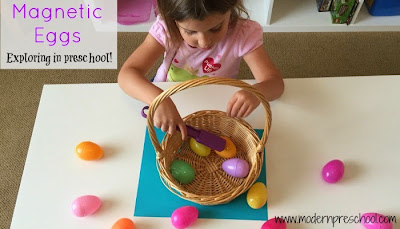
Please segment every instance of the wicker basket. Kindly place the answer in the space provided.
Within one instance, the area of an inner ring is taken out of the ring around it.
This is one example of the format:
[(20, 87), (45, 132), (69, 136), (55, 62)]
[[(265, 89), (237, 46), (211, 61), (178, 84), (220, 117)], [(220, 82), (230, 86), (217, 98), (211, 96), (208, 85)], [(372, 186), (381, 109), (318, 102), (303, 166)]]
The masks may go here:
[[(172, 87), (165, 91), (156, 98), (151, 105), (148, 112), (147, 122), (149, 129), (149, 134), (156, 153), (157, 168), (161, 179), (165, 186), (172, 192), (182, 198), (203, 205), (215, 205), (227, 203), (246, 191), (252, 186), (259, 176), (263, 163), (263, 159), (264, 147), (268, 136), (271, 123), (271, 113), (269, 103), (259, 91), (252, 86), (242, 81), (233, 79), (212, 77), (213, 78), (202, 78), (186, 81)], [(211, 110), (199, 111), (189, 115), (182, 119), (185, 123), (199, 129), (203, 129), (215, 134), (226, 136), (232, 140), (237, 149), (237, 153), (236, 157), (244, 159), (249, 163), (250, 169), (248, 176), (244, 178), (235, 178), (230, 176), (223, 171), (221, 167), (222, 163), (226, 160), (212, 152), (208, 157), (201, 157), (196, 154), (190, 149), (188, 141), (182, 141), (180, 132), (176, 131), (173, 135), (166, 134), (160, 145), (157, 139), (154, 128), (153, 119), (155, 111), (160, 103), (165, 99), (177, 92), (193, 87), (210, 84), (227, 85), (239, 87), (254, 94), (262, 103), (266, 111), (266, 119), (263, 136), (260, 140), (258, 136), (251, 126), (246, 122), (243, 119), (228, 117), (225, 112)], [(189, 184), (182, 185), (174, 179), (169, 169), (172, 161), (176, 159), (180, 159), (189, 163), (194, 169), (196, 173), (194, 181)]]

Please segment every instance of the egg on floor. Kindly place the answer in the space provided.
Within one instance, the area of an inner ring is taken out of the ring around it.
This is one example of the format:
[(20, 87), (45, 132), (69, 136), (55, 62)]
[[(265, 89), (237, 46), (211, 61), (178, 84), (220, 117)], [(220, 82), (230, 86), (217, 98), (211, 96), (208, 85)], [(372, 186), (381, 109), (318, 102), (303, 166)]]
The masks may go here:
[(101, 201), (99, 197), (92, 195), (85, 195), (77, 198), (72, 202), (72, 212), (75, 216), (80, 217), (85, 217), (91, 215), (97, 211), (100, 207), (101, 205)]
[(104, 153), (103, 149), (98, 145), (97, 144), (90, 141), (86, 141), (79, 143), (75, 148), (75, 152), (78, 157), (83, 160), (97, 160), (102, 158)]
[(247, 194), (247, 202), (250, 207), (254, 209), (259, 209), (263, 207), (266, 204), (267, 200), (267, 189), (265, 185), (261, 182), (257, 182), (250, 188)]
[(172, 213), (171, 218), (171, 222), (176, 229), (184, 229), (190, 226), (197, 220), (199, 213), (197, 208), (192, 206), (185, 206), (178, 208)]

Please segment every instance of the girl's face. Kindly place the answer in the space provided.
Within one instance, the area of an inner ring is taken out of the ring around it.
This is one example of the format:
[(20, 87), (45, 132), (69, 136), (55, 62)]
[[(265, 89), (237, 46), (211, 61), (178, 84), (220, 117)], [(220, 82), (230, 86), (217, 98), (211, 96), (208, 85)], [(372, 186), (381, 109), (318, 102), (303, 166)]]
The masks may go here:
[(189, 19), (182, 21), (176, 21), (177, 26), (184, 41), (190, 46), (195, 48), (199, 48), (207, 50), (211, 48), (224, 38), (228, 29), (230, 18), (230, 11), (225, 14), (221, 14), (217, 13), (209, 15), (203, 21), (193, 19)]

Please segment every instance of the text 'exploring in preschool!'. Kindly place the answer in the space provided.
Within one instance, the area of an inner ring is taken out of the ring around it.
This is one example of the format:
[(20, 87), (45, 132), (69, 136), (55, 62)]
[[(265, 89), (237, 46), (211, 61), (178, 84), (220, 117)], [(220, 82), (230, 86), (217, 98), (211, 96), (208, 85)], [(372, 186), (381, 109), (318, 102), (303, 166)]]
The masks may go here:
[(32, 0), (28, 1), (20, 0), (1, 0), (2, 13), (1, 18), (1, 68), (6, 69), (117, 69), (117, 1), (97, 0), (60, 0), (56, 1), (48, 0)]

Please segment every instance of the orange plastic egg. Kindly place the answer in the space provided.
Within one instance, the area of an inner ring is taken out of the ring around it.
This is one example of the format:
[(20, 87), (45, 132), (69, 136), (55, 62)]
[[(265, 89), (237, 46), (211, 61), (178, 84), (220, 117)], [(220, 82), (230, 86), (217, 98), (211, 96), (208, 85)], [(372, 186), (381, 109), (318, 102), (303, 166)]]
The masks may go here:
[(127, 218), (122, 218), (118, 220), (112, 227), (112, 229), (134, 229), (136, 228), (135, 225), (132, 220), (131, 220)]
[(221, 151), (215, 151), (218, 155), (224, 158), (232, 158), (236, 156), (236, 147), (232, 141), (227, 137), (223, 136), (219, 136), (222, 138), (226, 140), (226, 142), (225, 149)]
[(78, 144), (75, 149), (75, 153), (76, 153), (78, 157), (84, 160), (97, 160), (102, 158), (103, 156), (103, 150), (100, 146), (95, 143), (89, 141), (85, 141)]

